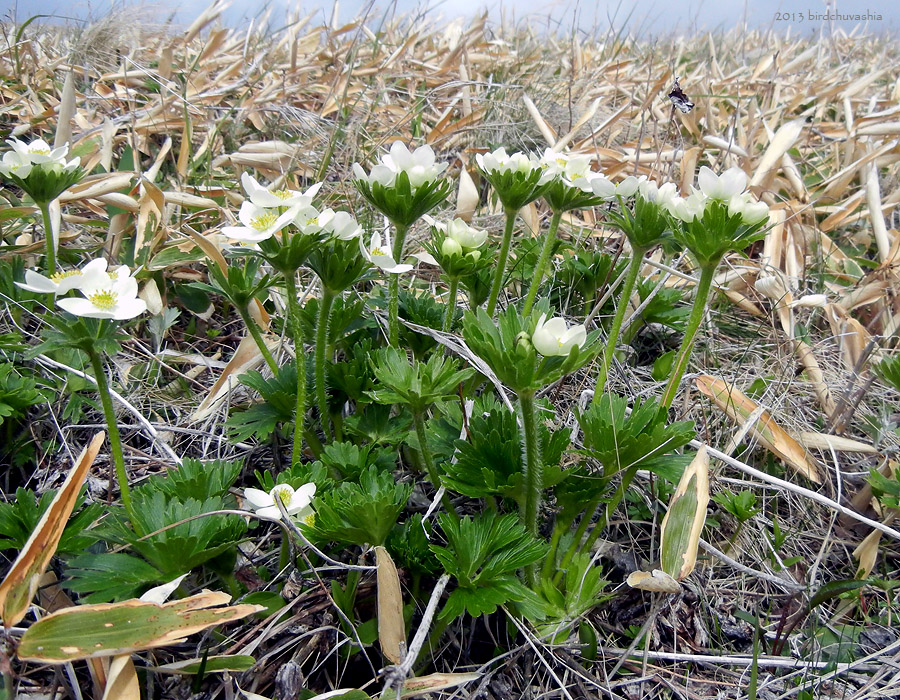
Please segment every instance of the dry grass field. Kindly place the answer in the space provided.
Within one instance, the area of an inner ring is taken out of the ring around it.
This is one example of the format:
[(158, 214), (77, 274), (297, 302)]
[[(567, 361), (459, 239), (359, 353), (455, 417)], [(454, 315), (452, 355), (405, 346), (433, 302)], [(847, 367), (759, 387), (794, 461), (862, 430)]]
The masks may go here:
[[(225, 419), (260, 399), (256, 389), (235, 380), (263, 364), (234, 305), (194, 284), (209, 284), (222, 227), (235, 225), (242, 200), (241, 173), (301, 191), (319, 181), (329, 206), (349, 208), (367, 231), (378, 225), (372, 209), (354, 187), (353, 162), (369, 165), (394, 141), (431, 146), (455, 185), (442, 214), (467, 213), (499, 241), (504, 212), (476, 167), (475, 156), (498, 147), (537, 152), (552, 147), (585, 154), (613, 181), (632, 175), (673, 182), (686, 195), (701, 166), (743, 169), (753, 195), (770, 207), (765, 237), (719, 266), (693, 355), (670, 416), (695, 422), (693, 448), (710, 447), (709, 502), (696, 566), (675, 594), (642, 592), (623, 583), (630, 571), (658, 568), (660, 525), (678, 478), (641, 470), (591, 552), (608, 585), (555, 630), (506, 603), (490, 614), (458, 616), (427, 638), (404, 687), (400, 661), (384, 651), (392, 576), (368, 547), (319, 541), (331, 564), (273, 523), (251, 521), (224, 565), (218, 556), (191, 568), (174, 597), (227, 590), (233, 605), (263, 605), (255, 614), (137, 651), (53, 665), (15, 655), (23, 631), (51, 609), (131, 598), (126, 593), (68, 586), (76, 553), (139, 552), (160, 571), (162, 566), (128, 540), (89, 535), (118, 503), (108, 446), (87, 471), (84, 541), (52, 560), (28, 616), (6, 628), (0, 657), (8, 698), (308, 698), (337, 689), (362, 689), (345, 697), (520, 698), (900, 698), (900, 635), (893, 606), (900, 549), (897, 467), (900, 377), (875, 368), (897, 355), (900, 305), (900, 45), (889, 39), (838, 30), (800, 39), (748, 30), (637, 42), (623, 34), (557, 35), (475, 19), (448, 23), (424, 15), (324, 26), (311, 17), (227, 29), (214, 5), (184, 31), (121, 13), (79, 28), (4, 23), (0, 57), (0, 136), (69, 144), (87, 176), (59, 197), (60, 264), (74, 266), (97, 256), (139, 267), (141, 294), (152, 314), (126, 325), (108, 369), (131, 487), (177, 468), (182, 459), (237, 460), (242, 465), (221, 507), (236, 509), (244, 488), (259, 486), (254, 472), (290, 470), (290, 432), (236, 433)], [(37, 351), (51, 302), (16, 291), (24, 270), (39, 268), (44, 241), (40, 211), (16, 186), (3, 185), (0, 196), (0, 473), (2, 571), (8, 571), (23, 545), (12, 531), (38, 525), (11, 507), (26, 492), (59, 488), (81, 449), (105, 426), (89, 363), (75, 351)], [(666, 313), (684, 318), (697, 280), (691, 257), (659, 248), (649, 252), (639, 278), (669, 304), (633, 333), (613, 364), (606, 389), (632, 401), (658, 395), (666, 376), (653, 371), (656, 357), (679, 346), (679, 325), (667, 326)], [(572, 437), (559, 466), (590, 464), (574, 413), (588, 403), (596, 372), (588, 364), (537, 394), (548, 402), (539, 422)], [(583, 299), (572, 292), (570, 256), (561, 249), (551, 258), (545, 295), (567, 319), (605, 330), (613, 302), (584, 317), (618, 282), (611, 272)], [(401, 517), (432, 517), (432, 545), (447, 542), (428, 509), (435, 491), (415, 466), (420, 442), (408, 425), (401, 438), (384, 437), (397, 481), (415, 487)], [(438, 568), (415, 570), (387, 540), (399, 570), (399, 635), (411, 644), (434, 587), (448, 585)], [(597, 207), (564, 214), (559, 237), (573, 249), (629, 256), (621, 234)], [(360, 435), (390, 435), (395, 414), (354, 414), (349, 399), (334, 415), (334, 431), (368, 450)], [(259, 304), (277, 358), (293, 358), (283, 294), (273, 292)], [(446, 285), (434, 268), (419, 263), (399, 284), (429, 299), (446, 300)], [(299, 275), (307, 343), (296, 356), (312, 355), (319, 288), (306, 267)], [(374, 335), (385, 314), (380, 277), (354, 286)], [(513, 245), (526, 247), (550, 217), (541, 199), (523, 209)], [(325, 463), (330, 432), (311, 419), (301, 467)], [(503, 498), (475, 498), (451, 494), (461, 514), (508, 508)], [(523, 299), (529, 280), (513, 273), (500, 306)], [(667, 97), (676, 80), (696, 106), (684, 114)], [(410, 230), (409, 252), (420, 251), (430, 229), (421, 221)], [(22, 385), (23, 376), (40, 395), (21, 406)], [(433, 407), (428, 428), (438, 436), (442, 413)], [(548, 495), (543, 506), (547, 524), (558, 502)], [(426, 312), (403, 317), (425, 327)]]

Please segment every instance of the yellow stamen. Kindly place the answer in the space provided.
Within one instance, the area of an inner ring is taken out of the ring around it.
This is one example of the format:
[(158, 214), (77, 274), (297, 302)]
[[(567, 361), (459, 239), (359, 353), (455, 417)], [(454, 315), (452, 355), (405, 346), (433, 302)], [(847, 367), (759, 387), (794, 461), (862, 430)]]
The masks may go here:
[(109, 310), (115, 307), (117, 300), (117, 294), (114, 290), (100, 290), (92, 294), (88, 297), (89, 301), (97, 308), (101, 310)]
[(383, 256), (387, 254), (379, 247), (374, 247), (376, 248), (371, 249), (370, 254), (374, 256), (378, 255), (379, 256)]
[(52, 281), (58, 284), (64, 279), (70, 277), (75, 276), (80, 274), (80, 271), (76, 270), (71, 270), (67, 271), (63, 271), (53, 274), (50, 278)]
[(251, 220), (250, 224), (252, 228), (258, 231), (264, 231), (274, 224), (277, 219), (277, 214), (273, 212), (266, 212)]
[(291, 489), (287, 485), (279, 487), (275, 487), (274, 491), (280, 498), (286, 508), (290, 505), (292, 499), (293, 493)]
[(272, 194), (279, 198), (279, 199), (286, 200), (293, 196), (293, 192), (285, 189), (277, 190), (272, 191)]

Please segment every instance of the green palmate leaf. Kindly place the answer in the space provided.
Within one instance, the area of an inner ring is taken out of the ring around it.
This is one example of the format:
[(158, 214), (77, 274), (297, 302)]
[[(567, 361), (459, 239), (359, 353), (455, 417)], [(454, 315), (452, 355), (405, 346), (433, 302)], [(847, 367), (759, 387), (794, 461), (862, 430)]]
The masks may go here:
[[(476, 498), (491, 496), (501, 496), (521, 502), (524, 496), (522, 480), (523, 464), (522, 440), (516, 416), (504, 406), (494, 403), (489, 410), (474, 412), (469, 424), (468, 441), (456, 439), (454, 443), (456, 462), (447, 461), (442, 466), (445, 476), (441, 479), (444, 485), (469, 497)], [(543, 466), (543, 485), (547, 488), (558, 483), (566, 474), (557, 466), (569, 442), (568, 433), (564, 430), (551, 432), (542, 421), (537, 421)]]
[(22, 418), (29, 407), (46, 401), (45, 393), (37, 388), (37, 384), (33, 379), (19, 375), (14, 365), (10, 363), (0, 363), (0, 425), (3, 425), (5, 419), (14, 418)]
[(245, 256), (241, 264), (230, 265), (226, 270), (221, 269), (218, 264), (207, 265), (211, 284), (199, 283), (192, 283), (192, 287), (224, 296), (233, 304), (243, 310), (255, 299), (263, 299), (268, 289), (273, 284), (274, 279), (260, 270), (261, 262), (258, 258)]
[(370, 466), (374, 466), (380, 471), (391, 471), (396, 465), (396, 455), (395, 451), (378, 447), (372, 444), (360, 446), (350, 442), (333, 442), (324, 448), (321, 457), (316, 463), (320, 463), (326, 470), (337, 478), (342, 479), (358, 480), (363, 472), (367, 471)]
[(377, 444), (396, 446), (405, 441), (412, 428), (412, 416), (408, 409), (403, 408), (396, 413), (390, 405), (367, 405), (364, 410), (358, 412), (345, 420), (345, 427), (347, 432), (356, 438)]
[(67, 560), (65, 571), (68, 580), (64, 582), (63, 587), (81, 594), (81, 600), (86, 603), (94, 603), (125, 600), (139, 596), (152, 587), (167, 582), (167, 575), (138, 557), (123, 553), (104, 553), (100, 554), (83, 554)]
[(900, 392), (900, 355), (896, 355), (891, 357), (886, 357), (874, 366), (875, 373), (885, 382)]
[[(412, 323), (437, 330), (441, 330), (444, 315), (446, 310), (444, 305), (434, 299), (431, 294), (418, 294), (401, 290), (399, 297), (399, 318)], [(415, 357), (422, 358), (438, 344), (432, 337), (408, 328), (401, 324), (400, 339), (400, 346), (409, 348)]]
[(547, 314), (548, 306), (543, 302), (537, 304), (529, 316), (523, 318), (515, 307), (510, 306), (500, 314), (497, 325), (482, 309), (465, 314), (463, 325), (463, 335), (469, 348), (485, 361), (501, 382), (511, 387), (517, 393), (535, 391), (580, 368), (594, 357), (599, 348), (599, 331), (590, 334), (582, 347), (572, 347), (568, 356), (543, 357), (537, 352), (529, 341), (542, 314)]
[[(0, 504), (0, 550), (11, 549), (22, 549), (56, 494), (55, 490), (43, 492), (38, 500), (33, 491), (19, 487), (16, 491), (14, 502)], [(62, 554), (82, 551), (95, 541), (95, 537), (83, 533), (104, 513), (104, 507), (100, 504), (90, 504), (83, 507), (81, 511), (70, 517), (57, 546), (57, 553)]]
[[(360, 341), (356, 337), (364, 327), (367, 321), (363, 315), (364, 302), (362, 299), (348, 296), (336, 296), (333, 301), (331, 311), (327, 337), (329, 346), (342, 349), (353, 355), (360, 342), (371, 342), (370, 338), (364, 338)], [(321, 298), (309, 298), (301, 309), (300, 318), (305, 338), (315, 338)]]
[(545, 172), (539, 168), (535, 168), (527, 171), (509, 170), (480, 170), (484, 179), (491, 184), (504, 208), (508, 210), (517, 211), (531, 202), (541, 197), (554, 182), (551, 180), (541, 184)]
[(435, 574), (440, 568), (438, 561), (429, 546), (429, 537), (432, 531), (431, 521), (423, 521), (423, 516), (416, 512), (405, 523), (396, 525), (390, 534), (386, 542), (386, 547), (399, 567), (415, 574)]
[(551, 635), (550, 639), (560, 644), (569, 636), (571, 625), (585, 613), (609, 599), (611, 595), (604, 596), (603, 592), (610, 582), (603, 578), (602, 568), (593, 564), (593, 556), (589, 551), (575, 554), (568, 566), (558, 589), (549, 578), (542, 578), (540, 592), (545, 602), (546, 617), (537, 629), (544, 635)]
[(590, 192), (586, 192), (577, 187), (566, 184), (562, 179), (558, 177), (550, 182), (549, 186), (544, 192), (543, 196), (554, 213), (606, 205), (606, 200), (602, 197), (597, 196)]
[(460, 278), (477, 275), (480, 269), (493, 269), (494, 259), (492, 251), (485, 246), (472, 250), (458, 249), (448, 249), (444, 244), (449, 238), (443, 230), (432, 227), (432, 239), (423, 242), (423, 246), (436, 260), (444, 273), (447, 279), (454, 277)]
[(65, 609), (48, 615), (30, 627), (19, 642), (18, 653), (20, 659), (51, 663), (64, 663), (80, 659), (119, 655), (173, 644), (190, 635), (216, 625), (243, 618), (260, 610), (260, 606), (250, 605), (222, 606), (230, 601), (230, 596), (224, 593), (206, 592), (178, 601), (174, 601), (163, 605), (135, 600), (112, 604), (88, 605)]
[[(558, 308), (563, 309), (572, 301), (578, 301), (589, 306), (611, 284), (618, 278), (627, 263), (623, 260), (615, 261), (613, 257), (607, 253), (582, 249), (565, 250), (560, 268), (556, 272), (556, 283), (551, 291), (550, 299), (552, 304)], [(601, 309), (600, 317), (612, 316), (615, 310), (612, 296)], [(586, 306), (584, 313), (591, 311)], [(571, 299), (574, 293), (578, 298)]]
[(605, 394), (598, 403), (576, 416), (584, 433), (585, 453), (600, 461), (605, 476), (610, 477), (617, 472), (644, 464), (652, 459), (671, 452), (688, 443), (694, 436), (693, 423), (686, 420), (667, 425), (667, 416), (659, 410), (657, 399), (636, 400), (630, 414), (626, 414), (626, 398), (613, 394)]
[[(362, 401), (367, 403), (370, 399), (368, 393), (374, 386), (374, 376), (370, 363), (370, 358), (374, 353), (374, 344), (371, 338), (364, 338), (349, 349), (343, 361), (328, 364), (326, 368), (327, 384), (331, 395), (332, 405), (336, 407), (341, 406), (348, 401), (358, 402)], [(362, 418), (366, 412), (357, 412), (357, 417)]]
[(263, 491), (269, 492), (278, 484), (287, 484), (296, 490), (301, 486), (308, 483), (315, 483), (317, 493), (321, 494), (334, 487), (334, 482), (329, 476), (327, 467), (320, 461), (313, 462), (297, 462), (280, 472), (275, 477), (270, 471), (262, 472), (256, 470), (255, 475)]
[(452, 620), (466, 612), (474, 616), (494, 612), (497, 606), (512, 601), (518, 601), (539, 608), (539, 599), (515, 576), (518, 570), (537, 561), (546, 554), (546, 544), (531, 536), (514, 515), (499, 515), (489, 511), (472, 518), (467, 516), (457, 521), (445, 513), (440, 516), (440, 523), (447, 540), (447, 547), (431, 545), (431, 549), (445, 571), (456, 579), (458, 587), (449, 597), (440, 615), (441, 620)]
[(379, 471), (376, 466), (371, 466), (360, 474), (360, 484), (344, 482), (336, 488), (317, 496), (315, 523), (304, 527), (314, 539), (353, 545), (383, 545), (387, 537), (405, 506), (412, 491), (412, 486), (396, 483), (390, 473)]
[(395, 348), (385, 348), (377, 353), (376, 357), (372, 360), (372, 368), (378, 382), (374, 390), (368, 393), (375, 402), (386, 404), (404, 404), (409, 406), (414, 413), (422, 412), (430, 405), (439, 401), (456, 396), (460, 385), (474, 375), (475, 369), (460, 369), (459, 361), (434, 353), (426, 362), (410, 361), (405, 352)]
[(23, 179), (11, 174), (5, 175), (5, 179), (24, 190), (37, 203), (50, 203), (66, 190), (84, 177), (84, 172), (80, 167), (69, 170), (47, 164), (35, 165), (28, 176)]
[(183, 500), (190, 498), (200, 501), (213, 497), (223, 497), (227, 503), (234, 501), (225, 494), (236, 480), (244, 464), (240, 461), (232, 461), (218, 460), (204, 461), (186, 458), (180, 467), (170, 469), (162, 475), (148, 480), (145, 488), (162, 493), (168, 497)]
[(409, 175), (401, 170), (392, 186), (386, 187), (377, 182), (370, 183), (364, 180), (354, 180), (354, 185), (363, 197), (390, 220), (395, 226), (407, 228), (428, 212), (443, 202), (450, 194), (453, 188), (453, 183), (445, 178), (429, 181), (414, 189), (410, 186)]
[(103, 319), (76, 317), (64, 312), (44, 314), (43, 321), (48, 324), (42, 332), (42, 342), (26, 352), (26, 356), (31, 357), (59, 350), (67, 350), (74, 348), (87, 352), (95, 352), (114, 356), (121, 348), (120, 342), (127, 338), (119, 328), (120, 324)]
[(246, 410), (232, 414), (225, 423), (231, 432), (231, 440), (240, 441), (255, 436), (262, 440), (267, 439), (280, 423), (293, 422), (296, 399), (296, 364), (289, 362), (279, 368), (277, 374), (270, 378), (265, 378), (259, 371), (249, 371), (238, 377), (241, 383), (259, 392), (263, 403), (254, 404)]
[(304, 234), (296, 231), (292, 232), (287, 228), (282, 230), (280, 238), (275, 236), (259, 243), (260, 255), (274, 268), (284, 275), (294, 275), (298, 269), (306, 263), (311, 253), (319, 247), (325, 237), (323, 233)]

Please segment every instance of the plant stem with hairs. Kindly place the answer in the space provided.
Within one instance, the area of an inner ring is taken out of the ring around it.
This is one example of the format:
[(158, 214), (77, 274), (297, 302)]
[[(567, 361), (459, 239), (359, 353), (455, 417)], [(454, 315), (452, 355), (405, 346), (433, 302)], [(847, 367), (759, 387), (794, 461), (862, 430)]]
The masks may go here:
[(545, 237), (536, 269), (527, 293), (522, 313), (525, 317), (529, 314), (535, 300), (538, 289), (544, 277), (549, 260), (551, 250), (556, 239), (556, 234), (562, 215), (562, 211), (554, 211), (551, 220), (548, 231), (546, 232)]
[(330, 321), (330, 314), (335, 296), (333, 292), (323, 286), (318, 315), (316, 333), (315, 358), (315, 386), (317, 402), (323, 434), (326, 440), (330, 441), (332, 434), (329, 422), (329, 417), (326, 386), (325, 382), (326, 376), (325, 370), (328, 341), (328, 329)]
[(300, 308), (297, 285), (295, 277), (296, 273), (284, 274), (286, 284), (288, 319), (295, 351), (297, 376), (297, 384), (294, 433), (292, 455), (292, 466), (301, 462), (304, 423), (306, 408), (306, 364), (304, 360), (303, 336), (302, 325), (300, 318)]
[(456, 303), (459, 281), (459, 276), (451, 276), (449, 282), (448, 300), (442, 325), (442, 331), (446, 333), (450, 332), (456, 309)]
[(506, 222), (503, 237), (488, 301), (486, 311), (489, 316), (493, 315), (499, 297), (499, 293), (506, 270), (506, 265), (509, 253), (511, 241), (517, 214), (516, 210), (505, 208)]
[[(399, 347), (399, 274), (391, 274), (389, 281), (389, 313), (388, 320), (389, 342), (390, 346)], [(396, 232), (395, 238), (393, 244), (392, 255), (395, 262), (400, 263), (406, 235), (409, 227), (395, 224)]]

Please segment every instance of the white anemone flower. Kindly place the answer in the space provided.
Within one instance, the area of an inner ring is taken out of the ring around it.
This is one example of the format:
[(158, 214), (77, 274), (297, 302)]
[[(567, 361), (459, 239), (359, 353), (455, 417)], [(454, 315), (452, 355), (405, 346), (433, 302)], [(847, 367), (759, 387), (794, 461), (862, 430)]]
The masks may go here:
[(635, 194), (639, 188), (640, 180), (633, 176), (629, 176), (618, 183), (614, 183), (604, 175), (599, 174), (589, 179), (592, 191), (596, 195), (605, 199), (610, 200), (620, 197), (627, 198)]
[(361, 236), (359, 242), (361, 252), (365, 259), (382, 270), (389, 273), (396, 274), (407, 272), (413, 269), (412, 265), (399, 263), (394, 260), (391, 250), (391, 241), (386, 231), (383, 245), (382, 242), (382, 237), (377, 231), (372, 234), (368, 248), (365, 245)]
[(306, 235), (315, 234), (321, 232), (333, 215), (333, 211), (327, 210), (324, 212), (319, 212), (315, 207), (309, 206), (304, 206), (294, 210), (295, 214), (293, 219), (293, 223), (301, 233)]
[(324, 230), (335, 238), (346, 241), (356, 239), (361, 235), (362, 229), (356, 219), (346, 211), (339, 211), (335, 212), (330, 209), (323, 211), (320, 220), (324, 219), (322, 225)]
[(40, 293), (54, 293), (58, 296), (74, 289), (105, 286), (109, 284), (110, 278), (107, 272), (107, 260), (99, 258), (88, 262), (83, 268), (57, 272), (49, 278), (36, 272), (29, 270), (25, 271), (25, 283), (15, 282), (17, 286), (28, 291)]
[(540, 160), (542, 167), (553, 176), (560, 176), (568, 185), (577, 187), (585, 191), (591, 191), (590, 180), (598, 175), (590, 170), (591, 156), (578, 154), (569, 154), (555, 151), (551, 148), (547, 148)]
[(122, 274), (105, 286), (79, 288), (85, 298), (77, 298), (73, 297), (57, 299), (57, 305), (76, 316), (105, 319), (126, 320), (136, 317), (147, 310), (147, 305), (142, 299), (138, 298), (138, 288), (137, 281), (129, 274)]
[(735, 195), (743, 194), (747, 184), (747, 177), (745, 172), (739, 168), (733, 167), (718, 175), (707, 166), (702, 166), (698, 174), (698, 181), (699, 189), (707, 198), (727, 202)]
[(268, 493), (258, 489), (246, 488), (243, 495), (246, 501), (252, 506), (258, 517), (269, 520), (277, 521), (282, 519), (281, 512), (275, 500), (276, 495), (280, 497), (287, 513), (295, 519), (304, 521), (314, 514), (311, 503), (316, 491), (316, 484), (307, 482), (295, 491), (289, 484), (278, 484)]
[(6, 141), (21, 157), (26, 158), (33, 164), (37, 164), (52, 163), (67, 166), (65, 159), (68, 152), (68, 143), (53, 150), (43, 139), (37, 139), (28, 144), (12, 137)]
[(27, 155), (23, 155), (14, 150), (5, 152), (0, 163), (0, 174), (7, 176), (12, 175), (22, 179), (27, 178), (33, 167), (31, 160)]
[(488, 235), (487, 231), (474, 228), (461, 218), (455, 218), (446, 225), (446, 231), (448, 238), (453, 240), (463, 248), (468, 250), (472, 250), (480, 247), (486, 242)]
[(407, 174), (411, 187), (415, 189), (428, 182), (436, 180), (449, 164), (445, 162), (437, 163), (434, 152), (429, 145), (421, 146), (411, 153), (404, 143), (400, 141), (396, 141), (391, 145), (389, 153), (381, 156), (380, 163), (374, 166), (368, 176), (358, 162), (353, 165), (354, 174), (357, 179), (365, 180), (370, 184), (377, 182), (383, 186), (388, 187), (393, 186), (398, 175), (403, 171)]
[(728, 209), (729, 215), (741, 215), (743, 223), (749, 225), (753, 225), (768, 219), (769, 215), (769, 206), (763, 202), (754, 201), (749, 193), (739, 194), (733, 195), (728, 202)]
[(527, 154), (523, 152), (507, 153), (503, 146), (491, 152), (483, 154), (476, 154), (476, 163), (481, 170), (487, 173), (498, 173), (515, 172), (527, 174), (534, 170), (545, 170), (539, 182), (541, 184), (553, 177), (553, 173), (543, 168), (539, 159), (532, 154)]
[(667, 182), (662, 185), (658, 185), (655, 181), (643, 179), (639, 183), (638, 190), (643, 199), (663, 207), (677, 196), (677, 191), (676, 184), (672, 182)]
[(531, 342), (535, 349), (543, 356), (567, 356), (573, 347), (580, 347), (585, 343), (587, 336), (585, 325), (577, 324), (568, 329), (565, 319), (561, 317), (555, 317), (547, 321), (546, 314), (541, 314), (532, 336)]
[(237, 216), (243, 226), (227, 226), (222, 228), (222, 234), (227, 237), (243, 243), (257, 243), (268, 239), (280, 231), (293, 220), (297, 212), (297, 208), (290, 208), (282, 213), (278, 209), (261, 207), (249, 201), (244, 201)]
[(323, 184), (318, 182), (303, 192), (287, 189), (274, 190), (264, 187), (245, 171), (241, 177), (241, 182), (250, 201), (258, 207), (265, 208), (292, 207), (307, 206), (311, 204), (315, 196)]
[(669, 212), (675, 217), (687, 223), (689, 223), (696, 218), (702, 217), (705, 207), (707, 199), (701, 191), (696, 191), (685, 198), (674, 196), (664, 204)]

